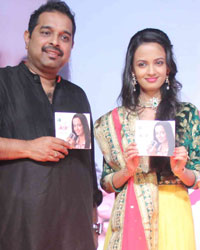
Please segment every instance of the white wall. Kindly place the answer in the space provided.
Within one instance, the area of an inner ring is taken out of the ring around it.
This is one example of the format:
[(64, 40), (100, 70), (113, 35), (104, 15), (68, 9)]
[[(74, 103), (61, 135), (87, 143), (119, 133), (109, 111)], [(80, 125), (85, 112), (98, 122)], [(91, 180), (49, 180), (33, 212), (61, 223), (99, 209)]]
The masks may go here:
[[(90, 101), (93, 113), (93, 119), (95, 120), (100, 116), (111, 109), (116, 106), (116, 100), (121, 88), (121, 73), (123, 68), (126, 50), (131, 36), (139, 30), (149, 27), (158, 28), (166, 32), (174, 45), (174, 50), (177, 62), (179, 72), (177, 76), (178, 80), (183, 83), (182, 99), (193, 103), (200, 109), (199, 87), (200, 57), (200, 17), (199, 13), (200, 9), (200, 1), (196, 0), (151, 0), (136, 1), (130, 0), (65, 0), (76, 14), (77, 32), (75, 38), (75, 45), (72, 54), (70, 66), (71, 68), (71, 80), (82, 87), (86, 92)], [(27, 27), (30, 13), (41, 4), (47, 2), (44, 0), (7, 0), (3, 2), (2, 0), (0, 10), (0, 31), (1, 35), (0, 44), (0, 66), (4, 66), (8, 64), (15, 65), (26, 53), (23, 38), (23, 32)], [(200, 219), (196, 203), (193, 208), (197, 239), (198, 243), (197, 250), (200, 250), (200, 244), (199, 231)], [(102, 157), (97, 145), (96, 147), (96, 161), (99, 168), (101, 167)]]

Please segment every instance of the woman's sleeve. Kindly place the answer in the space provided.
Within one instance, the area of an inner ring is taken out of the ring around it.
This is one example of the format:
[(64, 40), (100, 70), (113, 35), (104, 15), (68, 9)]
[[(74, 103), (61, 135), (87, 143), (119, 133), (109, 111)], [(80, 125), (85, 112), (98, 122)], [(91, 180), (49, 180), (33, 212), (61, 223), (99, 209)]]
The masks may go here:
[[(189, 135), (187, 139), (186, 137), (186, 145), (188, 145), (188, 149), (189, 159), (186, 166), (188, 169), (192, 170), (195, 176), (195, 182), (192, 188), (196, 188), (197, 184), (197, 181), (200, 177), (200, 124), (199, 113), (198, 109), (194, 106), (192, 105), (191, 109), (188, 115), (188, 133)], [(188, 143), (187, 141), (188, 139)]]
[(123, 187), (116, 189), (113, 184), (113, 177), (116, 171), (111, 168), (111, 167), (105, 160), (105, 158), (103, 158), (103, 169), (102, 176), (100, 182), (101, 186), (105, 191), (109, 193), (114, 192), (119, 193), (123, 188)]
[(112, 156), (112, 145), (114, 145), (110, 142), (112, 141), (111, 137), (109, 133), (108, 122), (111, 112), (108, 112), (108, 113), (101, 117), (95, 122), (94, 127), (94, 134), (98, 144), (102, 152), (103, 156), (103, 169), (102, 176), (100, 182), (101, 186), (105, 191), (109, 193), (114, 192), (120, 192), (123, 188), (123, 187), (116, 189), (113, 185), (113, 177), (114, 175), (120, 168), (113, 159)]

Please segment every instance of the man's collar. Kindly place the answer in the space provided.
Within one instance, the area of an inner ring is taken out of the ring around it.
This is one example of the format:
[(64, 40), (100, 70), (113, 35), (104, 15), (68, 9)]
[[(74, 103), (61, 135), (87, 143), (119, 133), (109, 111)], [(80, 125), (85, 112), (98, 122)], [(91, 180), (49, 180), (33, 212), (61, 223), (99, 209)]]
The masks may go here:
[[(34, 82), (39, 83), (41, 83), (40, 78), (40, 76), (39, 75), (32, 72), (30, 70), (27, 66), (25, 62), (26, 61), (22, 61), (20, 64), (20, 66), (22, 66), (29, 75), (33, 78)], [(60, 77), (62, 76), (58, 75), (56, 77), (56, 83), (60, 83), (62, 78)]]

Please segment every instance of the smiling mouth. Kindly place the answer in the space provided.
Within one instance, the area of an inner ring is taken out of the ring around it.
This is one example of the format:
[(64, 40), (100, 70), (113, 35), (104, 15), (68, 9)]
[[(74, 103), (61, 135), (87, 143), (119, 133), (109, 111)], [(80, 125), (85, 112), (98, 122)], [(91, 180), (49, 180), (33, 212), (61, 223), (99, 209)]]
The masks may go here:
[(153, 77), (151, 78), (145, 78), (147, 82), (152, 83), (156, 82), (158, 78), (159, 77)]
[(61, 56), (60, 53), (56, 52), (58, 51), (46, 50), (45, 52), (47, 53), (50, 59), (55, 59)]

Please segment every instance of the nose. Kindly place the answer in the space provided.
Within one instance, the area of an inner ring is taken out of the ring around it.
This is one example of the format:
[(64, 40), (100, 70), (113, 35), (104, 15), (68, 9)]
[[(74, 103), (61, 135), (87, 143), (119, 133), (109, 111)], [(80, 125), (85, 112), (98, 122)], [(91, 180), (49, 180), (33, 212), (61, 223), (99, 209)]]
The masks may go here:
[(153, 64), (150, 64), (148, 68), (148, 74), (151, 76), (155, 75), (155, 69)]
[(50, 44), (56, 47), (59, 47), (59, 36), (58, 38), (57, 34), (53, 34), (55, 35), (52, 35), (50, 40)]

